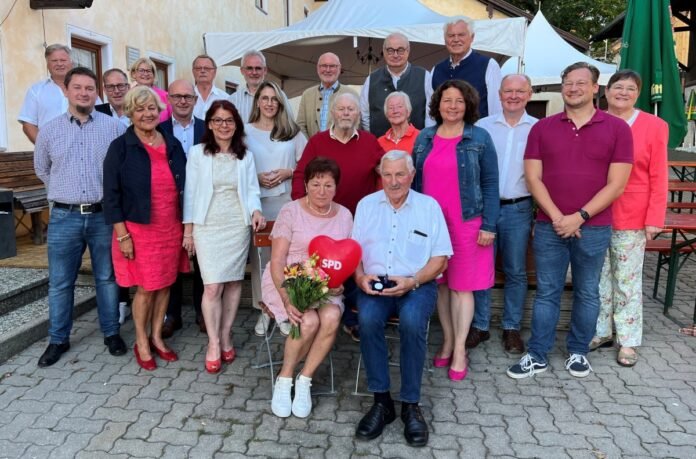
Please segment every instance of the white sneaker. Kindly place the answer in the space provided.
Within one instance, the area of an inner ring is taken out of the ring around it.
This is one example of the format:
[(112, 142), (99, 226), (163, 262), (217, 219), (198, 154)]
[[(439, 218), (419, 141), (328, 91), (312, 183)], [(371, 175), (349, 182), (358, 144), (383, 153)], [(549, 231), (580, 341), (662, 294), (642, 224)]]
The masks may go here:
[(290, 416), (292, 404), (291, 397), (291, 390), (293, 383), (292, 378), (278, 377), (275, 384), (272, 399), (272, 411), (276, 416), (285, 418)]
[(270, 317), (263, 311), (261, 311), (258, 318), (254, 328), (254, 331), (257, 336), (265, 336), (270, 322)]
[(311, 384), (312, 378), (308, 378), (300, 374), (297, 377), (295, 384), (295, 396), (292, 405), (292, 412), (296, 417), (305, 418), (310, 414), (312, 408), (311, 389)]
[(291, 325), (289, 321), (278, 322), (278, 327), (280, 331), (280, 333), (284, 336), (288, 336), (291, 330), (292, 325)]
[(129, 309), (126, 302), (120, 302), (119, 305), (119, 322), (122, 326), (126, 320), (128, 316)]

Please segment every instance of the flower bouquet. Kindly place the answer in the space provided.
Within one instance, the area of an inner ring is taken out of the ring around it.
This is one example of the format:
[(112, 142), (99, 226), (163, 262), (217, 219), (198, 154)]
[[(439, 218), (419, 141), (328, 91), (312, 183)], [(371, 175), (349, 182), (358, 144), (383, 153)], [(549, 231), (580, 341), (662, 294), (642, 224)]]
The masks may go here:
[[(303, 313), (309, 309), (317, 309), (323, 305), (329, 296), (329, 290), (328, 285), (329, 277), (324, 270), (317, 266), (319, 258), (316, 254), (314, 254), (302, 263), (294, 263), (289, 265), (284, 268), (284, 275), (285, 279), (282, 285), (286, 290), (291, 302), (296, 309)], [(299, 326), (293, 324), (289, 334), (294, 340), (301, 336)]]

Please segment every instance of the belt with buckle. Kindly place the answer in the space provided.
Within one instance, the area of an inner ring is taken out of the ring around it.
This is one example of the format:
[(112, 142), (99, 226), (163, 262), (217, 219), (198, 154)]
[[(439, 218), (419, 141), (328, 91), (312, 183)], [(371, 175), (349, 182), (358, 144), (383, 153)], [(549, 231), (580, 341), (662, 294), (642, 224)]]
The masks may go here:
[(65, 209), (69, 211), (78, 211), (82, 214), (89, 214), (101, 212), (103, 210), (101, 202), (89, 204), (67, 204), (58, 202), (54, 202), (53, 206), (57, 208)]
[(500, 200), (500, 204), (501, 206), (513, 204), (526, 200), (531, 199), (531, 196), (523, 196), (525, 197), (521, 197), (512, 199), (502, 199)]

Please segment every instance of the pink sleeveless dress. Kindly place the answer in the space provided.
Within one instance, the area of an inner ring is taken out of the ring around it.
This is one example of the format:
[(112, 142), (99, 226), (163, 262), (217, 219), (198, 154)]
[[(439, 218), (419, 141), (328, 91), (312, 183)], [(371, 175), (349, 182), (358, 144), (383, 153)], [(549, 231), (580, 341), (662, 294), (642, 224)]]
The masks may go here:
[(485, 247), (478, 245), (477, 241), (482, 221), (480, 216), (466, 221), (462, 220), (462, 212), (458, 182), (458, 168), (456, 154), (456, 145), (461, 140), (461, 136), (454, 138), (443, 138), (437, 135), (433, 138), (433, 147), (424, 164), (423, 177), (423, 193), (432, 197), (440, 204), (448, 227), (454, 254), (449, 260), (447, 269), (437, 283), (444, 283), (451, 289), (457, 291), (471, 291), (488, 289), (494, 285), (494, 249), (492, 244)]
[(115, 234), (112, 245), (112, 257), (117, 284), (123, 287), (140, 286), (149, 291), (158, 290), (169, 286), (175, 282), (178, 272), (188, 272), (190, 268), (188, 257), (182, 246), (183, 230), (178, 194), (166, 154), (166, 144), (155, 147), (143, 145), (150, 156), (151, 170), (151, 203), (149, 224), (142, 224), (126, 221), (125, 225), (132, 238), (135, 256), (132, 260), (126, 259), (120, 251)]

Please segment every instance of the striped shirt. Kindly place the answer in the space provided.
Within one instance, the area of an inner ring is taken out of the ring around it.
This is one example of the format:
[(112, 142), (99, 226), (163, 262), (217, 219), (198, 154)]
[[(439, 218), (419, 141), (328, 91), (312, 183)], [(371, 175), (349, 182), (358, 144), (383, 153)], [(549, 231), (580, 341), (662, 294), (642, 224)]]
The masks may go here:
[(102, 179), (104, 158), (112, 141), (125, 132), (126, 127), (116, 119), (105, 114), (93, 111), (88, 120), (82, 123), (67, 112), (52, 120), (39, 130), (35, 147), (34, 160), (36, 175), (43, 181), (47, 188), (48, 200), (69, 204), (90, 204), (102, 201), (103, 193)]

